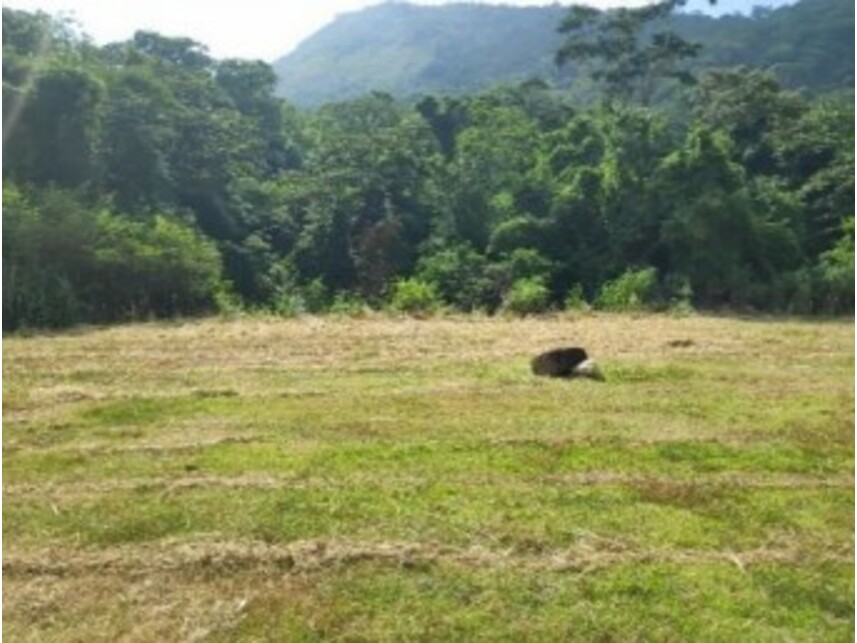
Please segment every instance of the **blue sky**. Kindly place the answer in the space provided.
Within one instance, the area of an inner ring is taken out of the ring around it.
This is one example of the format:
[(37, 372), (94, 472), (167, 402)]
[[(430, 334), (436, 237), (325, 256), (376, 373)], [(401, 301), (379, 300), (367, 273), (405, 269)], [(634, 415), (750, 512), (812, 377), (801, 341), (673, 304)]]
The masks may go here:
[[(247, 0), (227, 2), (207, 0), (3, 0), (3, 6), (33, 11), (38, 9), (53, 14), (64, 14), (76, 19), (97, 44), (127, 39), (138, 29), (154, 30), (168, 36), (188, 36), (208, 46), (212, 55), (219, 58), (231, 57), (256, 58), (271, 61), (287, 53), (301, 41), (335, 18), (337, 14), (379, 4), (379, 0)], [(604, 8), (619, 5), (641, 5), (647, 0), (584, 0), (588, 3)], [(549, 0), (502, 0), (503, 4), (526, 5), (557, 4)], [(720, 7), (745, 5), (749, 0), (719, 0)], [(419, 4), (444, 4), (446, 0), (421, 0)], [(564, 0), (558, 4), (573, 4), (575, 0)], [(759, 0), (764, 3), (782, 0)]]

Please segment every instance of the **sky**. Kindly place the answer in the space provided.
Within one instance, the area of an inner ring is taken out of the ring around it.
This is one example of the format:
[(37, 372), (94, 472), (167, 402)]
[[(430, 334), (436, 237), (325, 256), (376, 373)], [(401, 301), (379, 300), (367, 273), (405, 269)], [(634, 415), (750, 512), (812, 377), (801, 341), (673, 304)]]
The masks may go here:
[[(339, 14), (382, 3), (378, 0), (234, 0), (230, 2), (206, 0), (3, 0), (2, 6), (30, 11), (41, 10), (54, 15), (61, 14), (74, 18), (95, 43), (99, 45), (130, 38), (136, 30), (152, 30), (167, 36), (187, 36), (207, 46), (214, 57), (261, 59), (270, 62), (286, 54), (301, 41), (331, 21)], [(526, 5), (573, 4), (575, 0), (501, 0), (503, 4)], [(646, 0), (589, 0), (602, 8), (619, 4), (643, 4)], [(420, 0), (418, 4), (444, 4), (445, 0)]]

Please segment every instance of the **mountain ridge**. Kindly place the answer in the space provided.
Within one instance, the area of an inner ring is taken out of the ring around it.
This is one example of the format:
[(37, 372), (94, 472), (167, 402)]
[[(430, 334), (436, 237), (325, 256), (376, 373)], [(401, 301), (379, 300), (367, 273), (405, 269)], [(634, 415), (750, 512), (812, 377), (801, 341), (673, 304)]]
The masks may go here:
[[(568, 8), (557, 4), (541, 7), (476, 4), (420, 5), (396, 2), (376, 5), (359, 11), (345, 13), (301, 43), (294, 51), (272, 63), (278, 77), (278, 94), (301, 106), (314, 106), (326, 102), (347, 99), (375, 90), (401, 97), (430, 93), (453, 94), (475, 91), (503, 82), (519, 82), (536, 76), (556, 85), (570, 84), (576, 74), (574, 68), (557, 69), (552, 58), (563, 37), (555, 30)], [(758, 9), (750, 16), (735, 14), (713, 17), (699, 12), (678, 14), (670, 19), (671, 26), (687, 38), (701, 42), (705, 48), (699, 64), (706, 67), (744, 64), (774, 68), (786, 84), (825, 91), (853, 84), (854, 34), (854, 5), (847, 0), (801, 0), (794, 4)], [(843, 57), (853, 62), (842, 72)], [(814, 24), (814, 15), (823, 17), (823, 25)], [(836, 67), (833, 77), (825, 68)], [(765, 36), (765, 32), (775, 32), (776, 37)]]
[[(535, 44), (547, 37), (558, 43), (556, 26), (566, 10), (561, 7), (537, 8), (470, 4), (434, 6), (415, 5), (407, 3), (387, 3), (359, 11), (342, 14), (333, 22), (303, 42), (290, 54), (272, 63), (280, 79), (279, 94), (300, 104), (313, 104), (376, 90), (385, 91), (398, 95), (423, 91), (464, 91), (477, 89), (492, 81), (508, 80), (521, 73), (530, 73), (533, 67), (533, 56), (504, 55), (497, 50), (510, 35), (509, 29), (524, 25), (525, 31), (516, 35), (525, 42)], [(476, 82), (471, 82), (472, 72), (464, 62), (472, 60), (484, 61), (488, 66)], [(476, 23), (481, 26), (479, 43), (467, 40), (468, 33)], [(550, 60), (536, 66), (550, 72)], [(298, 94), (289, 90), (294, 86), (302, 87)], [(470, 55), (462, 57), (462, 48)], [(490, 24), (481, 21), (487, 17)]]

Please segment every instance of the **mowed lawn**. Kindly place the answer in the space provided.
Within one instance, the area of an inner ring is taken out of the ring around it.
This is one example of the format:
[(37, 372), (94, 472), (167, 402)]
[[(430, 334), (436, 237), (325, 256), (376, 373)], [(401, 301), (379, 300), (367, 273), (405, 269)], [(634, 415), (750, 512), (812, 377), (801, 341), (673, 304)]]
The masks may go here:
[[(632, 641), (851, 641), (854, 633), (854, 322), (592, 314), (531, 319), (244, 319), (145, 324), (42, 336), (5, 338), (3, 348), (3, 635), (8, 641), (472, 641)], [(530, 375), (529, 359), (540, 350), (581, 344), (601, 363), (607, 382), (547, 380)]]

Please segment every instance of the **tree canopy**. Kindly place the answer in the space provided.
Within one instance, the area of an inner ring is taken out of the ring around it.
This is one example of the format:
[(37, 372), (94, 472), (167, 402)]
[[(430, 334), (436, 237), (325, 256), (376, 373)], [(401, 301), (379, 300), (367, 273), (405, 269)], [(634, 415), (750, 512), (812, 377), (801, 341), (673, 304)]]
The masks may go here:
[[(289, 313), (388, 306), (407, 311), (438, 308), (529, 313), (565, 306), (689, 306), (811, 313), (854, 312), (854, 101), (836, 94), (809, 96), (784, 88), (772, 73), (740, 66), (699, 74), (696, 85), (676, 91), (667, 103), (646, 102), (651, 81), (674, 71), (662, 54), (675, 43), (666, 36), (608, 58), (601, 77), (621, 99), (593, 105), (543, 82), (529, 81), (457, 97), (430, 95), (403, 102), (379, 91), (305, 112), (276, 97), (274, 71), (260, 61), (216, 60), (194, 41), (140, 31), (129, 41), (96, 48), (63, 21), (4, 8), (3, 324), (5, 330), (196, 314), (237, 306)], [(565, 52), (591, 58), (585, 45)], [(591, 11), (570, 20), (604, 19)], [(630, 20), (620, 12), (607, 20)]]

